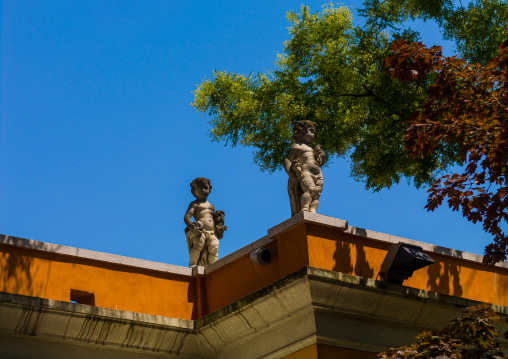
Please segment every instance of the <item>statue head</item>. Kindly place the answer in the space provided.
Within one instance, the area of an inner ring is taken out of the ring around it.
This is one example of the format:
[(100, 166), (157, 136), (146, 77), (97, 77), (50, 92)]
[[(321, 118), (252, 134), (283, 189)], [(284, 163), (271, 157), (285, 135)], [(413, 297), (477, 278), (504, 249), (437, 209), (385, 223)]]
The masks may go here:
[(293, 139), (298, 142), (312, 143), (314, 137), (315, 127), (315, 123), (311, 121), (307, 120), (302, 120), (300, 121), (296, 121), (293, 126)]
[(191, 188), (191, 192), (194, 196), (194, 197), (198, 198), (198, 194), (196, 193), (196, 189), (199, 188), (201, 188), (207, 185), (208, 185), (210, 193), (212, 188), (210, 180), (206, 178), (202, 177), (197, 177), (199, 178), (195, 178), (190, 184)]

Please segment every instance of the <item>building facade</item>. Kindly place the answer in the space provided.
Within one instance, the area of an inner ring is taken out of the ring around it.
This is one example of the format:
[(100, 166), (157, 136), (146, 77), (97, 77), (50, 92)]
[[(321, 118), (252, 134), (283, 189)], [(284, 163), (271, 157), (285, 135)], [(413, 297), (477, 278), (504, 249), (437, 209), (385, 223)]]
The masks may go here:
[[(1, 235), (0, 243), (0, 357), (7, 358), (354, 358), (377, 358), (377, 354), (388, 348), (409, 344), (420, 331), (441, 329), (467, 307), (482, 302), (490, 302), (502, 318), (497, 324), (499, 334), (508, 330), (505, 319), (508, 315), (508, 266), (505, 262), (489, 268), (481, 263), (481, 256), (349, 226), (346, 221), (307, 212), (303, 212), (270, 229), (266, 236), (206, 267), (188, 268)], [(379, 275), (389, 249), (400, 242), (418, 246), (435, 262), (416, 271), (400, 285), (383, 281)], [(270, 261), (261, 266), (251, 259), (252, 252), (260, 248), (269, 249)], [(499, 342), (508, 349), (508, 341), (500, 337)]]

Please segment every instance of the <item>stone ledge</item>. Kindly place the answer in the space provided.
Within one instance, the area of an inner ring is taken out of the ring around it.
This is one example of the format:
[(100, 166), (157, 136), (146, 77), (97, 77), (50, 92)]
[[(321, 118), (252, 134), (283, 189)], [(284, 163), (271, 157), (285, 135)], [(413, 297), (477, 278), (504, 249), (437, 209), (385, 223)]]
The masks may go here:
[[(278, 357), (282, 354), (273, 342), (280, 337), (280, 331), (295, 341), (282, 343), (292, 351), (298, 341), (327, 344), (365, 351), (380, 352), (389, 347), (394, 347), (410, 343), (420, 331), (440, 329), (467, 307), (479, 303), (470, 300), (378, 281), (361, 277), (309, 267), (305, 267), (284, 278), (206, 316), (197, 320), (196, 326), (202, 345), (213, 353), (210, 357), (233, 359), (239, 353), (254, 353), (252, 357)], [(508, 315), (508, 307), (494, 306), (496, 310), (502, 317), (497, 324), (500, 334), (508, 328), (505, 320)], [(502, 345), (507, 346), (508, 341), (499, 338)]]
[(123, 256), (84, 249), (54, 244), (27, 239), (9, 236), (0, 234), (0, 244), (4, 244), (9, 245), (62, 255), (75, 257), (103, 262), (111, 263), (133, 267), (180, 275), (192, 276), (192, 269), (185, 267), (168, 264), (146, 260)]
[[(10, 340), (5, 340), (6, 336), (13, 336), (14, 343), (19, 342), (28, 347), (43, 344), (51, 349), (51, 353), (23, 354), (23, 357), (43, 358), (66, 357), (65, 349), (73, 345), (74, 358), (86, 358), (89, 352), (99, 348), (108, 349), (107, 353), (101, 352), (99, 358), (123, 358), (125, 354), (137, 358), (200, 358), (199, 342), (194, 334), (194, 322), (173, 318), (110, 309), (5, 293), (0, 293), (0, 339), (2, 343), (1, 354), (16, 358), (21, 349), (18, 344), (9, 344)], [(35, 344), (32, 339), (36, 339), (40, 342)]]
[(4, 292), (0, 292), (0, 305), (10, 304), (15, 305), (19, 305), (27, 307), (35, 307), (50, 310), (56, 310), (71, 313), (75, 315), (89, 315), (131, 321), (147, 325), (156, 325), (169, 326), (186, 330), (192, 330), (195, 326), (195, 321), (154, 315), (106, 308), (83, 304), (59, 301), (57, 300), (34, 297), (14, 294)]
[[(34, 338), (57, 345), (78, 344), (76, 351), (100, 347), (117, 352), (127, 350), (142, 359), (147, 356), (173, 358), (252, 358), (256, 357), (279, 358), (315, 343), (330, 344), (346, 348), (379, 352), (389, 347), (407, 344), (421, 331), (441, 328), (468, 306), (475, 305), (475, 301), (378, 281), (361, 277), (309, 267), (305, 267), (268, 286), (195, 321), (184, 320), (109, 309), (5, 293), (0, 293), (0, 336), (15, 336), (16, 340), (28, 342)], [(501, 318), (497, 324), (498, 332), (503, 333), (508, 327), (505, 320), (508, 315), (508, 307), (494, 306)], [(507, 348), (508, 340), (499, 338), (501, 344)]]
[[(342, 287), (357, 287), (367, 291), (376, 292), (382, 291), (386, 295), (390, 295), (410, 297), (414, 298), (415, 300), (432, 301), (456, 307), (464, 308), (478, 304), (479, 302), (474, 300), (458, 297), (406, 286), (388, 283), (382, 281), (318, 268), (312, 267), (305, 267), (273, 283), (209, 314), (195, 321), (197, 329), (234, 312), (245, 306), (250, 305), (258, 299), (271, 294), (297, 280), (307, 277), (318, 281), (333, 282), (337, 283)], [(508, 307), (496, 305), (493, 306), (497, 313), (508, 316)]]
[[(483, 256), (476, 254), (461, 251), (414, 240), (383, 233), (365, 229), (356, 227), (350, 227), (344, 232), (346, 233), (367, 238), (396, 244), (400, 242), (408, 243), (422, 247), (424, 251), (462, 259), (474, 262), (483, 263)], [(508, 269), (508, 262), (504, 261), (496, 264), (495, 267)]]
[(204, 268), (204, 274), (210, 273), (214, 271), (245, 256), (249, 256), (251, 252), (274, 241), (275, 240), (266, 236), (256, 241), (255, 241), (248, 245), (243, 247), (236, 251), (228, 255), (205, 267)]
[(214, 271), (249, 254), (256, 249), (275, 241), (267, 236), (266, 236), (247, 245), (207, 266), (198, 266), (190, 268), (135, 258), (111, 254), (78, 248), (37, 241), (28, 239), (10, 236), (0, 234), (0, 244), (4, 244), (67, 256), (69, 256), (103, 262), (123, 265), (138, 268), (152, 270), (161, 272), (187, 276), (205, 275)]
[[(479, 263), (483, 263), (483, 256), (481, 255), (470, 253), (414, 240), (406, 238), (357, 227), (348, 226), (348, 221), (322, 215), (315, 213), (305, 212), (301, 212), (296, 215), (282, 222), (268, 230), (268, 238), (274, 238), (293, 227), (301, 223), (314, 223), (337, 229), (346, 233), (371, 239), (381, 241), (392, 243), (402, 242), (416, 245), (422, 247), (424, 251), (440, 254)], [(496, 263), (495, 267), (508, 269), (508, 261)]]
[[(440, 254), (482, 264), (483, 257), (480, 255), (456, 250), (379, 232), (356, 227), (348, 226), (348, 221), (309, 212), (301, 212), (269, 229), (266, 236), (249, 244), (205, 267), (190, 268), (146, 260), (88, 250), (4, 235), (0, 235), (0, 244), (12, 245), (46, 252), (116, 264), (174, 274), (188, 276), (205, 275), (250, 254), (253, 250), (270, 243), (280, 234), (301, 223), (312, 223), (337, 229), (346, 233), (357, 236), (365, 237), (370, 239), (392, 243), (404, 242), (420, 246), (427, 252)], [(508, 262), (496, 263), (495, 267), (508, 269)]]
[(293, 227), (303, 222), (309, 223), (313, 223), (335, 228), (344, 231), (348, 229), (348, 223), (347, 221), (315, 213), (307, 212), (301, 212), (286, 220), (271, 228), (267, 230), (268, 237), (275, 238), (279, 235)]

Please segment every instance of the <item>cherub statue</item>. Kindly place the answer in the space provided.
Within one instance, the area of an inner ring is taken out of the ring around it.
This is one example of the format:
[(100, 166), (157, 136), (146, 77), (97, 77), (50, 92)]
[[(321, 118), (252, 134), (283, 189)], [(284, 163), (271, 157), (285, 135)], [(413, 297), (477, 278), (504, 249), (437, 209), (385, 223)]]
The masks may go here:
[[(217, 261), (218, 255), (219, 239), (223, 238), (223, 233), (227, 230), (227, 226), (224, 226), (225, 216), (224, 211), (215, 211), (214, 206), (206, 200), (212, 188), (210, 180), (203, 177), (199, 177), (190, 182), (191, 192), (197, 199), (190, 203), (187, 211), (184, 217), (184, 221), (187, 226), (185, 230), (189, 253), (189, 267), (200, 265), (204, 266)], [(196, 222), (190, 221), (193, 216)]]
[(292, 216), (302, 211), (316, 212), (323, 185), (323, 178), (321, 168), (326, 162), (326, 154), (318, 144), (313, 148), (309, 146), (313, 141), (315, 133), (315, 123), (306, 120), (294, 122), (293, 131), (293, 138), (295, 142), (291, 145), (284, 161), (284, 168), (289, 176), (288, 187)]

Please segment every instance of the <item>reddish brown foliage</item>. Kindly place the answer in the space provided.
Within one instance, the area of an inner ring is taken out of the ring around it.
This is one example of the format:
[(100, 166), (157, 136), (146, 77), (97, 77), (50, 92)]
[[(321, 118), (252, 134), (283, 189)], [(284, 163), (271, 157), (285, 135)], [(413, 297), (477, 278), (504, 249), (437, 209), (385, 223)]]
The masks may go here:
[(402, 359), (455, 358), (471, 359), (494, 358), (507, 358), (495, 340), (498, 335), (493, 324), (500, 318), (492, 308), (491, 304), (484, 303), (471, 307), (458, 318), (452, 320), (450, 324), (441, 330), (432, 332), (427, 331), (420, 334), (416, 337), (417, 342), (410, 345), (398, 348), (392, 348), (378, 355), (382, 358), (389, 359)]
[(407, 44), (404, 40), (397, 40), (392, 45), (392, 55), (384, 60), (392, 78), (398, 78), (403, 81), (414, 81), (420, 79), (431, 79), (432, 83), (428, 90), (429, 97), (420, 110), (415, 112), (408, 117), (405, 135), (406, 149), (413, 158), (423, 157), (431, 154), (439, 143), (457, 144), (461, 161), (466, 164), (464, 173), (443, 176), (435, 181), (429, 190), (427, 210), (435, 210), (447, 196), (449, 206), (454, 210), (462, 210), (463, 216), (474, 223), (482, 221), (484, 230), (494, 236), (494, 241), (485, 248), (484, 263), (494, 264), (507, 258), (508, 244), (508, 237), (501, 228), (501, 224), (507, 224), (508, 190), (507, 176), (508, 172), (508, 39), (499, 48), (499, 54), (485, 66), (470, 64), (459, 58), (442, 56), (441, 48), (435, 46), (429, 49), (420, 43)]

